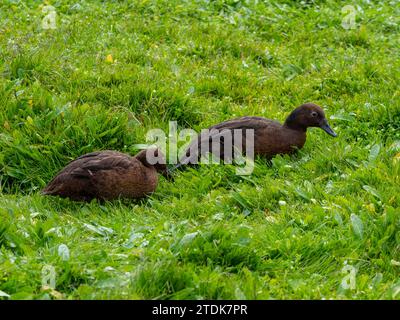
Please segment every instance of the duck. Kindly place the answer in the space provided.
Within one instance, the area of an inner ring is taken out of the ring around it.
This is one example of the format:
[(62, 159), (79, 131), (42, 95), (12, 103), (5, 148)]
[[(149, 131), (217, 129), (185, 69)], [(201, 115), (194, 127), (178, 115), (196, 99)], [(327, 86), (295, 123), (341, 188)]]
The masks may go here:
[(228, 132), (232, 138), (234, 129), (242, 130), (239, 135), (242, 139), (242, 150), (246, 150), (246, 146), (247, 141), (245, 129), (254, 129), (254, 154), (269, 159), (278, 154), (291, 154), (302, 148), (306, 141), (306, 137), (307, 129), (311, 127), (317, 127), (323, 130), (331, 136), (336, 137), (337, 135), (329, 125), (323, 109), (319, 105), (312, 103), (304, 103), (293, 110), (288, 116), (283, 124), (277, 121), (257, 116), (246, 116), (222, 122), (208, 128), (208, 134), (199, 134), (195, 141), (191, 142), (184, 155), (175, 166), (169, 169), (170, 172), (183, 166), (197, 164), (201, 154), (201, 145), (205, 143), (209, 144), (209, 147), (205, 146), (211, 153), (211, 141), (216, 138), (220, 138), (220, 147), (216, 155), (214, 149), (214, 156), (220, 159), (224, 159), (224, 140), (226, 136), (224, 133)]
[[(102, 201), (107, 200), (113, 200), (117, 198), (126, 198), (135, 199), (142, 198), (154, 192), (158, 183), (158, 173), (168, 177), (167, 170), (163, 154), (157, 148), (140, 151), (135, 157), (121, 152), (111, 150), (97, 151), (85, 154), (72, 161), (63, 168), (48, 184), (41, 192), (44, 195), (57, 196), (75, 201), (84, 201), (88, 202), (95, 198)], [(155, 161), (148, 161), (147, 152), (150, 151), (149, 155), (154, 155), (155, 159), (159, 159), (158, 163), (152, 164)]]

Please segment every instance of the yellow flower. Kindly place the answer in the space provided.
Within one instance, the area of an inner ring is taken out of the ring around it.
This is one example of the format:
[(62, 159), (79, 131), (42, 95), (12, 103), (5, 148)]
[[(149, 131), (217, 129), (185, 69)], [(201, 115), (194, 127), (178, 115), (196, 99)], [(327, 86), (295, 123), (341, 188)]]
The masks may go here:
[(372, 203), (366, 205), (365, 206), (369, 212), (370, 211), (371, 213), (375, 213), (375, 205)]
[(27, 120), (28, 124), (32, 125), (33, 124), (33, 120), (29, 115), (26, 120)]
[(108, 56), (107, 54), (106, 61), (106, 62), (111, 63), (113, 63), (114, 62), (113, 57), (110, 53)]

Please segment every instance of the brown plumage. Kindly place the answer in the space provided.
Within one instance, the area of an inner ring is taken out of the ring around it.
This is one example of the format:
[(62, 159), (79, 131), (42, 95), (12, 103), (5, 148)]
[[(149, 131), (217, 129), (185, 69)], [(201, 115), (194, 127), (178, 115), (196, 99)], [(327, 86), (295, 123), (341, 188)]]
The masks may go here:
[[(197, 162), (201, 153), (201, 145), (205, 143), (210, 144), (213, 139), (218, 141), (227, 131), (233, 136), (232, 132), (236, 129), (243, 130), (241, 134), (242, 142), (242, 151), (246, 150), (246, 142), (245, 129), (254, 129), (254, 154), (269, 158), (277, 154), (288, 154), (292, 153), (297, 149), (301, 149), (305, 143), (306, 139), (306, 131), (308, 127), (319, 127), (329, 134), (335, 137), (336, 133), (329, 126), (322, 108), (316, 104), (310, 103), (306, 103), (295, 109), (287, 118), (283, 125), (276, 121), (256, 116), (247, 116), (222, 122), (207, 129), (216, 131), (206, 136), (200, 134), (196, 140), (188, 148), (186, 154), (175, 168), (178, 168), (186, 164), (191, 164)], [(215, 155), (220, 159), (224, 159), (224, 140), (221, 138), (219, 154)], [(211, 153), (211, 145), (209, 150)]]
[[(51, 195), (70, 198), (71, 200), (82, 201), (89, 201), (95, 198), (102, 200), (112, 200), (120, 197), (129, 198), (141, 198), (155, 191), (158, 181), (158, 172), (166, 174), (166, 164), (151, 164), (147, 161), (146, 150), (141, 151), (134, 157), (126, 154), (114, 151), (106, 150), (86, 154), (79, 157), (71, 162), (54, 177), (41, 193), (45, 195)], [(162, 154), (156, 148), (149, 154), (158, 157), (163, 158)]]

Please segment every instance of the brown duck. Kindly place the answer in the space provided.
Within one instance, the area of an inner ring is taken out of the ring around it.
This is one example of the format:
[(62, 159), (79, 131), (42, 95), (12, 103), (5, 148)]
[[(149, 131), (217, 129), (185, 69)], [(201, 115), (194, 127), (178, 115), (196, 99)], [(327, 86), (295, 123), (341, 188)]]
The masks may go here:
[[(235, 129), (242, 129), (242, 150), (246, 150), (246, 139), (244, 135), (245, 129), (254, 129), (254, 154), (269, 158), (277, 154), (288, 154), (292, 153), (297, 149), (301, 149), (305, 143), (306, 139), (306, 132), (308, 127), (319, 127), (333, 137), (337, 136), (328, 123), (323, 110), (320, 106), (312, 103), (306, 103), (293, 110), (286, 120), (283, 125), (279, 122), (261, 117), (253, 116), (247, 116), (219, 123), (207, 129), (212, 130), (216, 132), (206, 136), (199, 135), (196, 141), (189, 146), (184, 157), (180, 159), (180, 163), (173, 168), (175, 169), (187, 164), (192, 164), (197, 162), (200, 153), (202, 143), (210, 143), (214, 137), (224, 137), (222, 133), (225, 129), (231, 132)], [(220, 139), (220, 151), (216, 156), (223, 160), (224, 154), (224, 140)], [(209, 150), (211, 153), (211, 146)]]
[[(79, 157), (71, 162), (54, 177), (41, 193), (45, 195), (51, 195), (69, 198), (76, 201), (89, 201), (95, 198), (102, 200), (112, 200), (120, 197), (129, 198), (141, 198), (155, 191), (158, 181), (158, 172), (167, 175), (166, 164), (151, 164), (147, 161), (146, 150), (141, 151), (135, 157), (119, 152), (106, 150), (86, 154)], [(156, 148), (152, 154), (156, 157), (164, 157)]]

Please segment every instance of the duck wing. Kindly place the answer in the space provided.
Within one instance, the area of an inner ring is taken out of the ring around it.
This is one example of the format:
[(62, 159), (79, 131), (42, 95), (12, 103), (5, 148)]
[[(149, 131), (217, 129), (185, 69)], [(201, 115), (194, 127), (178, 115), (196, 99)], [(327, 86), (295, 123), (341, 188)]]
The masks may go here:
[(95, 187), (92, 182), (92, 178), (97, 171), (104, 170), (109, 170), (121, 168), (127, 169), (132, 163), (132, 157), (129, 156), (122, 153), (111, 151), (99, 151), (86, 154), (72, 161), (56, 175), (42, 191), (43, 194), (67, 196), (74, 198), (83, 195), (89, 198), (95, 191)]
[(70, 164), (75, 167), (70, 171), (71, 175), (76, 177), (87, 178), (93, 176), (93, 173), (98, 171), (113, 170), (120, 168), (127, 169), (132, 163), (132, 157), (128, 155), (122, 153), (111, 151), (104, 151), (102, 152), (95, 152), (81, 156), (75, 161)]
[(90, 158), (99, 157), (103, 158), (109, 156), (128, 156), (124, 154), (116, 151), (108, 150), (104, 150), (102, 151), (96, 151), (88, 153), (85, 154), (80, 156), (74, 160), (71, 162), (73, 162), (80, 159)]
[[(255, 116), (246, 116), (235, 119), (228, 120), (210, 127), (208, 129), (211, 133), (205, 135), (199, 134), (195, 141), (190, 144), (185, 153), (185, 156), (180, 159), (180, 163), (175, 166), (172, 170), (176, 169), (186, 164), (194, 163), (198, 160), (201, 150), (201, 145), (205, 143), (208, 145), (212, 141), (220, 141), (220, 149), (218, 156), (223, 159), (224, 155), (224, 131), (228, 130), (231, 131), (237, 129), (245, 130), (248, 129), (252, 129), (255, 131), (270, 127), (280, 127), (281, 125), (279, 122), (261, 117)], [(244, 148), (246, 141), (245, 136), (243, 136), (242, 145)]]
[(276, 121), (268, 119), (262, 117), (252, 116), (246, 116), (235, 119), (228, 120), (210, 127), (208, 128), (209, 130), (214, 129), (222, 130), (225, 129), (231, 130), (236, 129), (252, 129), (256, 130), (267, 126), (271, 126), (280, 125), (280, 123)]

